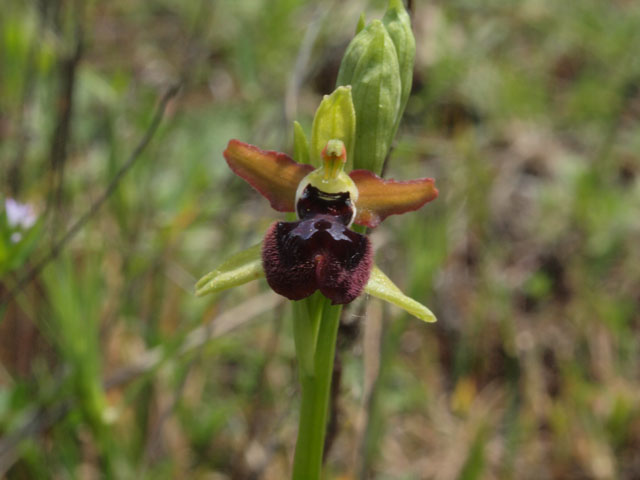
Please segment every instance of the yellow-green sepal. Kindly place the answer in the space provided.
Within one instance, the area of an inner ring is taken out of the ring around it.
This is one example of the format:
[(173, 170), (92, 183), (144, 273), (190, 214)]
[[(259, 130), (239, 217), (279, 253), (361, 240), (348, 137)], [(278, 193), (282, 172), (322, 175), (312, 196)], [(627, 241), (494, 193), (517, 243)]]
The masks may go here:
[(355, 143), (356, 127), (356, 115), (351, 93), (351, 86), (337, 87), (331, 95), (325, 96), (317, 110), (313, 121), (310, 146), (310, 163), (317, 168), (323, 165), (322, 151), (330, 140), (339, 140), (344, 143), (347, 161), (345, 169), (348, 173), (352, 168), (352, 160)]
[(217, 292), (247, 283), (265, 276), (261, 258), (262, 242), (238, 253), (233, 255), (225, 261), (217, 268), (200, 279), (196, 284), (196, 296), (202, 296), (208, 294)]
[(413, 299), (405, 295), (378, 267), (374, 265), (368, 282), (364, 290), (368, 294), (386, 301), (405, 310), (412, 315), (426, 322), (435, 322), (437, 317), (425, 306)]

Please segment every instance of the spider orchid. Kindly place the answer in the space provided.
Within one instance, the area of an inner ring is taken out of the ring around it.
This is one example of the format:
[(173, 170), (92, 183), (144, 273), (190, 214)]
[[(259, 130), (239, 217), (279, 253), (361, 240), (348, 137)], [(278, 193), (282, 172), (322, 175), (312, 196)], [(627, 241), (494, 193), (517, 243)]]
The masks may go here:
[(264, 277), (275, 292), (292, 300), (293, 334), (299, 368), (301, 395), (298, 433), (292, 471), (293, 480), (319, 480), (321, 476), (336, 344), (343, 304), (351, 302), (364, 292), (392, 303), (424, 321), (436, 321), (428, 308), (403, 294), (384, 273), (374, 265), (371, 242), (364, 233), (367, 228), (374, 228), (390, 215), (416, 210), (438, 196), (433, 180), (428, 178), (408, 181), (385, 180), (376, 175), (380, 173), (410, 94), (415, 46), (410, 19), (401, 0), (389, 0), (389, 6), (382, 20), (374, 20), (366, 27), (363, 15), (342, 60), (334, 92), (324, 97), (315, 114), (309, 143), (301, 126), (294, 121), (294, 160), (285, 154), (261, 149), (236, 140), (230, 141), (224, 155), (229, 167), (269, 201), (274, 211), (289, 212), (289, 221), (276, 221), (270, 227), (261, 243), (233, 256), (196, 284), (196, 294), (201, 295), (218, 291)]
[(347, 174), (344, 170), (347, 160), (347, 150), (341, 140), (329, 139), (321, 152), (322, 164), (317, 170), (310, 165), (296, 162), (284, 153), (262, 150), (254, 146), (235, 140), (230, 141), (224, 155), (231, 170), (246, 181), (269, 201), (273, 209), (280, 212), (295, 212), (298, 220), (290, 222), (275, 221), (268, 230), (262, 243), (233, 256), (197, 283), (196, 294), (201, 295), (215, 292), (265, 276), (268, 283), (275, 292), (292, 300), (302, 300), (318, 290), (334, 304), (347, 304), (364, 292), (394, 304), (425, 321), (435, 321), (435, 317), (428, 308), (403, 294), (383, 272), (374, 265), (371, 243), (368, 237), (351, 229), (352, 223), (373, 229), (390, 215), (416, 210), (438, 196), (433, 179), (428, 178), (406, 181), (385, 180), (367, 170), (354, 170)]

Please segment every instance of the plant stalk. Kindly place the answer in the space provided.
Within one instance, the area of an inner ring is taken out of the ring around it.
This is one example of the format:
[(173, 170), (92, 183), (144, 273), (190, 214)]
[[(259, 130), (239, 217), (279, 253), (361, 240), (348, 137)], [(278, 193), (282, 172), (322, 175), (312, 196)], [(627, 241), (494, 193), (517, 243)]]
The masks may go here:
[[(312, 310), (321, 309), (321, 312), (315, 311), (310, 311), (310, 317), (320, 313), (320, 322), (315, 349), (313, 365), (311, 371), (300, 367), (300, 376), (302, 397), (301, 401), (298, 436), (295, 453), (292, 480), (319, 480), (321, 475), (328, 414), (330, 391), (337, 335), (342, 307), (341, 305), (331, 305), (330, 300), (326, 299), (322, 302), (316, 302), (308, 304)], [(300, 318), (294, 318), (294, 322), (305, 321)], [(297, 345), (298, 357), (302, 347)]]

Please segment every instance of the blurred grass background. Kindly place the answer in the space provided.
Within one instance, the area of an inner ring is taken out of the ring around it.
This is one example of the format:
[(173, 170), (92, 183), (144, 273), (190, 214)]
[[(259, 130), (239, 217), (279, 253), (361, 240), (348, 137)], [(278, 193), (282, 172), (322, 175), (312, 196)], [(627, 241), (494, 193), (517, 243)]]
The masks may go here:
[[(227, 256), (258, 241), (278, 214), (225, 166), (221, 153), (230, 137), (291, 153), (291, 121), (297, 119), (308, 129), (320, 96), (333, 90), (339, 62), (362, 10), (379, 19), (386, 2), (178, 0), (89, 2), (3, 0), (0, 18), (0, 193), (32, 206), (39, 219), (31, 231), (12, 236), (5, 218), (0, 251), (0, 463), (0, 478), (128, 478), (287, 479), (295, 442), (298, 390), (289, 309), (259, 281), (203, 300), (193, 297), (193, 283)], [(415, 0), (412, 5), (417, 54), (413, 91), (386, 173), (395, 179), (435, 176), (441, 198), (420, 211), (386, 221), (373, 235), (379, 264), (406, 291), (432, 308), (440, 322), (428, 326), (376, 301), (357, 301), (346, 312), (341, 326), (327, 458), (327, 479), (639, 479), (640, 467), (640, 3), (632, 1), (470, 0)], [(9, 300), (7, 295), (102, 193), (147, 132), (160, 97), (178, 82), (182, 90), (168, 105), (161, 126), (104, 205), (41, 273)]]

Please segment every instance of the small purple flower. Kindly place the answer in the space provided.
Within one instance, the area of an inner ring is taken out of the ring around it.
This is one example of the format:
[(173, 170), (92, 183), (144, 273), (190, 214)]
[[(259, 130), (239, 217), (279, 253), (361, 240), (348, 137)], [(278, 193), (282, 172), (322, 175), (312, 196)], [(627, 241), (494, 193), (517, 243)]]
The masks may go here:
[(7, 198), (5, 201), (5, 209), (8, 225), (12, 228), (16, 228), (29, 229), (36, 223), (37, 217), (32, 206), (28, 204), (23, 204), (11, 198)]

